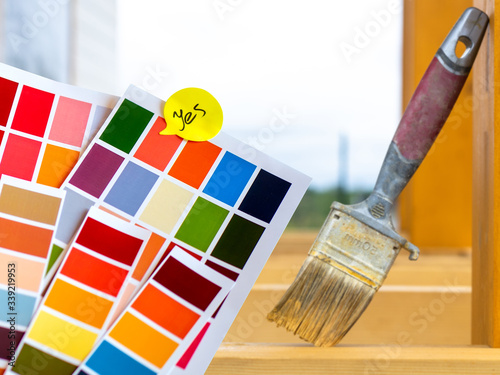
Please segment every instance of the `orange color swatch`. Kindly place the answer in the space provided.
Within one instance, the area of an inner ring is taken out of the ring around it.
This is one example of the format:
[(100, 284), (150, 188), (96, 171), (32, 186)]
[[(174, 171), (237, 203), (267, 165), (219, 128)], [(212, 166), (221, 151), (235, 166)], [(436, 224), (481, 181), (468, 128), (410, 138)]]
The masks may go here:
[(138, 159), (159, 170), (163, 171), (166, 167), (182, 142), (182, 138), (175, 135), (161, 135), (159, 134), (166, 126), (165, 120), (159, 116), (134, 155)]
[(132, 277), (137, 281), (141, 281), (148, 269), (151, 264), (163, 245), (166, 239), (153, 232), (152, 232), (151, 236), (147, 243), (141, 256), (134, 270)]
[(168, 173), (171, 176), (185, 183), (194, 188), (198, 189), (202, 183), (218, 156), (221, 151), (221, 148), (209, 142), (187, 142), (179, 156)]
[(1, 233), (7, 233), (8, 235), (4, 236), (0, 235), (0, 247), (11, 250), (13, 250), (34, 256), (46, 258), (49, 251), (52, 238), (53, 231), (48, 229), (37, 227), (3, 218), (0, 218), (0, 225)]
[(134, 352), (154, 365), (161, 368), (179, 345), (177, 343), (160, 333), (128, 312), (126, 312), (108, 335), (113, 338)]
[(180, 338), (184, 338), (199, 318), (199, 315), (173, 299), (153, 286), (149, 284), (145, 288), (141, 294), (132, 305), (132, 307), (153, 321)]
[(77, 151), (49, 144), (47, 144), (41, 165), (39, 174), (37, 180), (38, 183), (54, 187), (60, 187), (78, 160), (79, 152)]

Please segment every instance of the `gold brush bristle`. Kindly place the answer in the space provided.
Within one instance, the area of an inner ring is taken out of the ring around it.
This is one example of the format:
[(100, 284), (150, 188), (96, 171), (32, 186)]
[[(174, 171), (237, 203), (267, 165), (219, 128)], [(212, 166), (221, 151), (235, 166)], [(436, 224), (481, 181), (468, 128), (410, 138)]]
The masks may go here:
[(296, 334), (303, 339), (317, 346), (333, 346), (341, 340), (364, 311), (374, 296), (376, 290), (355, 277), (344, 272), (313, 255), (309, 255), (296, 278), (280, 301), (268, 315), (268, 319)]
[(274, 308), (268, 315), (268, 320), (276, 322), (277, 326), (282, 326), (317, 346), (333, 346), (341, 340), (362, 314), (385, 279), (405, 240), (393, 233), (384, 225), (375, 229), (377, 223), (366, 224), (371, 221), (366, 215), (366, 209), (373, 206), (373, 200), (377, 201), (378, 197), (369, 197), (368, 200), (353, 206), (345, 206), (337, 202), (332, 205), (332, 209), (317, 237), (297, 277)]

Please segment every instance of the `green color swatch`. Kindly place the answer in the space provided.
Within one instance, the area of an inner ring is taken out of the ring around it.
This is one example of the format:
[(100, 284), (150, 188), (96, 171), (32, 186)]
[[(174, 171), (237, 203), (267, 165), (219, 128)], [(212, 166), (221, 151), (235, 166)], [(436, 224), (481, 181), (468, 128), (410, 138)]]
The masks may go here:
[(54, 357), (35, 348), (25, 343), (18, 357), (15, 362), (15, 367), (13, 368), (17, 373), (22, 374), (52, 375), (57, 374), (70, 374), (74, 372), (77, 367)]
[(226, 229), (214, 249), (211, 255), (223, 261), (241, 269), (243, 268), (253, 251), (265, 228), (234, 214)]
[(126, 99), (124, 100), (100, 137), (101, 140), (127, 153), (130, 152), (142, 134), (144, 130), (153, 116), (153, 113), (138, 105)]
[(61, 254), (63, 250), (64, 249), (56, 245), (53, 245), (50, 254), (49, 260), (48, 262), (47, 273), (51, 270), (54, 264)]
[(198, 196), (198, 198), (174, 237), (202, 251), (206, 251), (227, 215), (228, 211)]

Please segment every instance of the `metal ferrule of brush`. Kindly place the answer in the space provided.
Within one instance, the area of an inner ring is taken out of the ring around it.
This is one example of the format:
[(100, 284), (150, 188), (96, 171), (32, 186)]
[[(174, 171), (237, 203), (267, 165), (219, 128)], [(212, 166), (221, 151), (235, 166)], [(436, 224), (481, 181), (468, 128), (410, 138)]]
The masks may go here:
[(398, 241), (386, 236), (357, 219), (353, 215), (350, 207), (335, 202), (322, 230), (308, 254), (322, 261), (351, 276), (376, 290), (381, 286), (401, 247)]
[(323, 261), (335, 266), (340, 270), (355, 277), (376, 290), (381, 286), (401, 249), (404, 248), (410, 251), (410, 259), (414, 260), (418, 259), (419, 250), (394, 230), (391, 214), (393, 203), (413, 175), (420, 164), (421, 160), (408, 160), (400, 153), (396, 144), (391, 142), (373, 192), (366, 200), (358, 204), (349, 206), (336, 202), (332, 204), (331, 211), (317, 239), (310, 250), (310, 254)]
[(409, 160), (402, 155), (395, 143), (391, 142), (374, 189), (368, 198), (359, 204), (348, 206), (336, 202), (332, 205), (330, 214), (324, 227), (309, 254), (324, 257), (328, 253), (328, 260), (321, 259), (330, 263), (337, 262), (336, 266), (343, 271), (356, 277), (361, 281), (377, 290), (381, 286), (401, 249), (404, 248), (410, 251), (410, 259), (414, 260), (418, 259), (419, 249), (396, 232), (393, 225), (391, 213), (394, 202), (415, 172), (422, 160)]

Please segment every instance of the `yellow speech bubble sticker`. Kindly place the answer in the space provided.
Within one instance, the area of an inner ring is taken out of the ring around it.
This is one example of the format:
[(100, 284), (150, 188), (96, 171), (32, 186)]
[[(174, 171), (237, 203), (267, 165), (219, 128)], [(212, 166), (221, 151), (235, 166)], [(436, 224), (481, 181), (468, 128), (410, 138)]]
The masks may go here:
[(223, 120), (222, 108), (216, 99), (208, 91), (198, 88), (186, 88), (178, 91), (168, 98), (165, 104), (164, 111), (165, 120), (167, 125), (165, 129), (160, 132), (161, 135), (177, 135), (182, 138), (192, 141), (206, 141), (216, 136), (221, 129)]

